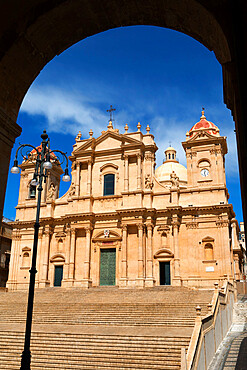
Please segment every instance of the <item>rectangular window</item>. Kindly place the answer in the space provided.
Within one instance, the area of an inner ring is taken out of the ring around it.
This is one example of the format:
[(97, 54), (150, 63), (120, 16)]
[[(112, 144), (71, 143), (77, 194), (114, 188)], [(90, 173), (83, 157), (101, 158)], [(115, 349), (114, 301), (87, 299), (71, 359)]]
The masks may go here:
[(113, 174), (108, 174), (104, 176), (104, 196), (110, 195), (114, 195), (115, 175)]

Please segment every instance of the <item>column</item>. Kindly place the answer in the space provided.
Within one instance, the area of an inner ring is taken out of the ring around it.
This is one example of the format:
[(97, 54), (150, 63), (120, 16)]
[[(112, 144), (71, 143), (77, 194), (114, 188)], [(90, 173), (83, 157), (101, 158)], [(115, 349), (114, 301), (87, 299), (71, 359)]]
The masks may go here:
[(127, 191), (129, 190), (129, 168), (128, 155), (124, 155), (124, 190)]
[(231, 258), (233, 265), (233, 275), (235, 281), (236, 279), (237, 270), (236, 267), (236, 256), (234, 254), (234, 250), (236, 247), (235, 239), (236, 229), (235, 219), (233, 219), (231, 225), (231, 235), (232, 245), (231, 254)]
[(78, 196), (80, 195), (80, 163), (77, 163), (76, 166), (76, 182), (75, 187), (76, 187), (75, 191), (77, 197)]
[(173, 221), (173, 240), (174, 258), (174, 278), (176, 279), (180, 279), (180, 263), (179, 252), (178, 233), (179, 224), (178, 221)]
[(138, 275), (137, 284), (138, 286), (143, 287), (144, 285), (144, 263), (143, 238), (143, 224), (138, 224)]
[(86, 227), (86, 246), (85, 253), (84, 270), (84, 279), (88, 281), (86, 282), (89, 283), (90, 277), (90, 261), (91, 243), (91, 227)]
[(9, 290), (13, 290), (16, 289), (16, 283), (15, 274), (17, 258), (19, 243), (18, 231), (17, 230), (13, 230), (12, 237), (11, 255), (10, 258), (9, 271), (8, 280), (6, 286)]
[(65, 248), (65, 257), (64, 270), (64, 274), (62, 282), (63, 286), (64, 286), (68, 285), (66, 283), (69, 278), (69, 271), (70, 253), (70, 247), (71, 239), (70, 241), (71, 235), (71, 231), (70, 227), (67, 227), (66, 231)]
[(42, 243), (42, 247), (43, 253), (42, 263), (41, 278), (40, 287), (44, 287), (48, 285), (49, 284), (48, 279), (48, 269), (49, 259), (50, 241), (50, 235), (51, 233), (49, 225), (48, 224), (45, 228), (44, 233), (44, 243)]
[(146, 255), (147, 261), (146, 268), (147, 276), (145, 285), (150, 287), (154, 285), (153, 270), (153, 259), (152, 236), (153, 226), (150, 222), (148, 225), (147, 223), (147, 244)]
[(141, 181), (141, 154), (138, 154), (137, 157), (137, 189), (140, 190), (141, 188), (141, 184), (142, 186)]
[(72, 283), (69, 285), (73, 285), (74, 278), (75, 262), (75, 253), (76, 235), (76, 229), (72, 228), (71, 230), (71, 234), (70, 251), (69, 269), (69, 281)]
[(87, 194), (90, 195), (91, 195), (91, 191), (92, 177), (92, 160), (88, 160), (88, 166), (87, 181)]
[(127, 286), (127, 225), (123, 225), (122, 228), (122, 251), (121, 270), (121, 277), (119, 283), (119, 285), (123, 287)]

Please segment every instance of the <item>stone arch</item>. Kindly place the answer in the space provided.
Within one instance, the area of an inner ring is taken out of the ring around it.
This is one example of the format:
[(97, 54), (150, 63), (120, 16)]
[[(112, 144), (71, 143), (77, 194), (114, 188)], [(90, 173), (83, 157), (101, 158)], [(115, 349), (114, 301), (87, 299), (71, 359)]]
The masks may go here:
[(174, 255), (169, 249), (165, 248), (161, 248), (163, 249), (159, 249), (154, 255), (154, 258), (160, 260), (170, 260), (174, 258)]
[(201, 158), (198, 162), (197, 167), (200, 168), (207, 168), (211, 167), (211, 163), (209, 159), (207, 158)]
[(31, 256), (31, 249), (29, 247), (25, 247), (23, 248), (22, 249), (22, 268), (30, 268)]
[(50, 262), (53, 263), (58, 263), (60, 264), (65, 262), (65, 257), (61, 254), (57, 254), (55, 255), (50, 258)]
[(92, 239), (93, 242), (100, 242), (109, 240), (110, 241), (118, 241), (122, 240), (121, 234), (120, 236), (119, 233), (113, 230), (109, 230), (109, 236), (107, 237), (105, 237), (104, 230), (102, 230), (95, 234), (95, 235)]
[[(23, 22), (24, 14), (20, 14), (13, 31), (6, 45), (8, 51), (0, 64), (0, 75), (1, 68), (5, 67), (5, 81), (11, 89), (11, 85), (16, 87), (14, 96), (9, 95), (8, 102), (5, 96), (3, 109), (7, 109), (7, 104), (12, 103), (12, 119), (16, 119), (19, 107), (30, 85), (44, 66), (57, 55), (79, 41), (85, 38), (110, 29), (124, 26), (139, 25), (150, 25), (172, 29), (186, 34), (192, 37), (214, 52), (218, 61), (222, 64), (230, 62), (231, 58), (230, 51), (226, 36), (219, 22), (208, 9), (195, 0), (184, 0), (181, 4), (181, 0), (168, 0), (164, 2), (150, 2), (150, 0), (138, 0), (130, 6), (126, 3), (115, 2), (113, 7), (111, 4), (103, 6), (97, 0), (89, 3), (78, 0), (73, 1), (47, 2), (41, 6), (41, 1), (36, 1), (35, 5), (26, 6), (25, 11), (26, 22)], [(19, 69), (14, 69), (13, 54), (15, 54)], [(20, 78), (19, 70), (22, 70), (22, 78)]]
[[(244, 104), (246, 92), (244, 81), (240, 74), (245, 75), (245, 30), (244, 5), (218, 2), (217, 6), (212, 2), (207, 2), (199, 0), (167, 0), (161, 1), (139, 0), (132, 2), (82, 1), (78, 0), (68, 1), (64, 0), (52, 1), (38, 0), (34, 2), (24, 1), (23, 6), (19, 7), (17, 2), (5, 2), (0, 16), (2, 27), (0, 35), (0, 79), (2, 88), (0, 92), (0, 138), (4, 144), (0, 153), (3, 158), (0, 169), (3, 176), (0, 191), (0, 207), (3, 204), (11, 149), (15, 138), (20, 135), (21, 128), (15, 123), (21, 103), (29, 87), (44, 66), (56, 56), (77, 42), (92, 35), (117, 27), (136, 25), (150, 25), (168, 28), (184, 33), (192, 37), (214, 52), (216, 57), (223, 69), (224, 93), (224, 101), (231, 110), (238, 126), (237, 135), (239, 150), (242, 193), (245, 214), (245, 190), (247, 175), (243, 172), (246, 167), (245, 128), (245, 109)], [(244, 17), (238, 22), (240, 16)], [(7, 137), (7, 141), (2, 138)]]
[(118, 170), (118, 166), (116, 164), (110, 163), (107, 163), (103, 164), (100, 168), (100, 172), (102, 172), (108, 169), (109, 167), (109, 171), (110, 170), (114, 169), (115, 171)]
[(204, 260), (207, 261), (213, 261), (214, 259), (214, 245), (215, 241), (213, 237), (208, 236), (204, 238), (203, 237), (202, 241), (204, 252)]
[(213, 244), (208, 242), (207, 242), (204, 247), (204, 250), (205, 260), (214, 260), (214, 255)]

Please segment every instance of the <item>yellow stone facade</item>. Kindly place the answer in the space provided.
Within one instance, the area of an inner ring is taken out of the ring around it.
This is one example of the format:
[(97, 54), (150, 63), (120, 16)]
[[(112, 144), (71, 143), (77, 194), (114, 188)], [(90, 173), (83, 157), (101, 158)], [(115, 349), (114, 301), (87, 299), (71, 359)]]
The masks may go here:
[[(207, 121), (202, 111), (202, 117), (186, 135), (186, 140), (182, 143), (187, 161), (187, 169), (177, 162), (175, 149), (170, 147), (165, 151), (166, 159), (161, 166), (155, 169), (155, 155), (157, 147), (148, 125), (144, 135), (141, 131), (141, 125), (137, 124), (137, 132), (129, 132), (126, 124), (124, 135), (115, 130), (110, 120), (108, 127), (98, 138), (94, 138), (91, 129), (89, 139), (81, 139), (81, 133), (77, 135), (75, 144), (70, 158), (72, 162), (72, 184), (66, 194), (59, 198), (59, 183), (62, 169), (54, 163), (42, 192), (41, 223), (38, 246), (36, 286), (89, 287), (103, 285), (115, 285), (122, 288), (131, 287), (141, 288), (167, 284), (178, 286), (212, 287), (215, 281), (239, 279), (241, 274), (238, 261), (238, 254), (233, 252), (239, 248), (238, 234), (239, 230), (232, 205), (228, 203), (229, 194), (226, 186), (224, 158), (227, 152), (226, 137), (220, 136), (219, 129), (212, 123)], [(16, 213), (16, 220), (13, 224), (13, 240), (9, 275), (7, 287), (11, 290), (28, 288), (33, 238), (33, 228), (36, 210), (35, 188), (30, 187), (35, 166), (27, 159), (21, 165), (20, 193)]]

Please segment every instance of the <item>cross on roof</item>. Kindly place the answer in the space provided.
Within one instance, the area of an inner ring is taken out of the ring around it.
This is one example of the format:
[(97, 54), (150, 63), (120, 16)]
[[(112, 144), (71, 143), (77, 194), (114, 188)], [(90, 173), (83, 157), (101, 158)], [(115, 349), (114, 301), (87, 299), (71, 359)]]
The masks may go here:
[(110, 105), (110, 109), (109, 109), (106, 111), (110, 113), (110, 121), (114, 120), (113, 119), (113, 111), (116, 111), (116, 109), (114, 109), (112, 105)]

